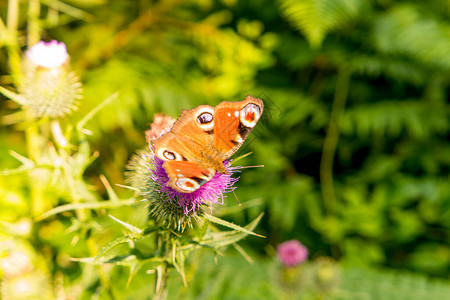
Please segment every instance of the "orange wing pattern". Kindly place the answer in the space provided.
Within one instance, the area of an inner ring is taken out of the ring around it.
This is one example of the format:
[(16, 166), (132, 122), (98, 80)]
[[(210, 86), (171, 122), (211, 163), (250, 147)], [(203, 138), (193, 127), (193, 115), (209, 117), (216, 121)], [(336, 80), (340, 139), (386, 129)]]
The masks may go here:
[(196, 190), (213, 177), (216, 172), (225, 173), (226, 170), (222, 162), (237, 151), (258, 121), (263, 111), (263, 102), (259, 99), (248, 96), (245, 100), (238, 102), (223, 102), (216, 106), (202, 105), (190, 110), (184, 110), (169, 132), (152, 142), (155, 149), (156, 156), (165, 161), (163, 165), (170, 179), (168, 185), (179, 192), (190, 193)]

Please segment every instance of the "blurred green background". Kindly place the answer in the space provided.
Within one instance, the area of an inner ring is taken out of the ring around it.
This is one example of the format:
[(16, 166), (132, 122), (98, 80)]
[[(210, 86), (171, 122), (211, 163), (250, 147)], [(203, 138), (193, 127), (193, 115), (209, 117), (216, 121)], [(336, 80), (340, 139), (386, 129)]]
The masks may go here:
[[(162, 112), (176, 118), (181, 111), (202, 104), (216, 105), (222, 101), (242, 100), (249, 94), (265, 101), (264, 117), (236, 156), (251, 152), (239, 165), (265, 165), (261, 168), (244, 169), (235, 194), (241, 203), (257, 203), (251, 208), (228, 215), (226, 208), (237, 206), (233, 195), (228, 196), (223, 207), (215, 206), (215, 212), (238, 224), (246, 224), (264, 210), (265, 215), (256, 231), (268, 238), (249, 237), (240, 244), (256, 262), (249, 265), (231, 249), (215, 266), (213, 257), (192, 276), (189, 289), (180, 292), (181, 280), (174, 274), (169, 297), (216, 299), (240, 299), (278, 298), (269, 283), (273, 281), (276, 244), (296, 238), (309, 248), (311, 260), (323, 256), (330, 257), (342, 268), (338, 299), (442, 299), (449, 290), (450, 248), (450, 107), (448, 98), (450, 78), (450, 2), (439, 0), (420, 1), (366, 0), (191, 0), (135, 1), (117, 0), (13, 1), (0, 2), (1, 26), (11, 25), (11, 7), (17, 7), (17, 40), (5, 33), (0, 38), (0, 84), (12, 87), (13, 47), (26, 49), (26, 38), (30, 31), (38, 32), (42, 40), (56, 39), (67, 45), (72, 67), (83, 83), (83, 99), (78, 110), (63, 122), (75, 122), (116, 91), (120, 97), (107, 106), (85, 127), (94, 132), (88, 139), (92, 150), (101, 154), (84, 172), (83, 177), (100, 200), (107, 195), (99, 177), (102, 173), (111, 184), (124, 184), (125, 165), (136, 150), (146, 147), (144, 134), (155, 114)], [(22, 174), (0, 176), (0, 214), (3, 246), (9, 239), (35, 256), (36, 264), (42, 264), (49, 284), (72, 291), (82, 286), (86, 300), (95, 294), (102, 299), (147, 299), (151, 293), (153, 277), (141, 270), (126, 289), (128, 271), (121, 267), (106, 269), (108, 280), (71, 261), (69, 257), (85, 257), (121, 233), (121, 228), (101, 212), (94, 212), (79, 225), (71, 213), (34, 223), (30, 217), (30, 191)], [(19, 166), (9, 150), (28, 156), (23, 124), (15, 122), (11, 114), (20, 111), (17, 105), (0, 96), (0, 170)], [(146, 216), (143, 205), (113, 212), (126, 221), (144, 227)], [(53, 207), (69, 203), (70, 187), (64, 189), (55, 182), (47, 186)], [(21, 223), (33, 224), (31, 231), (21, 236), (7, 228)], [(114, 186), (119, 197), (132, 197), (131, 191)], [(110, 294), (98, 291), (105, 284), (113, 287)], [(72, 241), (85, 227), (84, 240)]]

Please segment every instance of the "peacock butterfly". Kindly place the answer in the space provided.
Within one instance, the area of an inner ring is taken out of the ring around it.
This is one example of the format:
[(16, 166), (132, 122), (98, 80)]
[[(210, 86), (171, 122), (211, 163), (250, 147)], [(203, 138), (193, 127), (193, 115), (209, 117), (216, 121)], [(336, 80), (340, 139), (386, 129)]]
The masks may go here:
[(192, 193), (214, 177), (217, 172), (224, 174), (228, 172), (222, 163), (238, 150), (261, 117), (264, 106), (262, 100), (254, 98), (249, 95), (245, 100), (237, 102), (222, 102), (216, 106), (202, 105), (190, 110), (184, 110), (173, 125), (171, 130), (152, 142), (155, 154), (158, 158), (164, 161), (163, 166), (169, 177), (168, 186), (181, 193)]

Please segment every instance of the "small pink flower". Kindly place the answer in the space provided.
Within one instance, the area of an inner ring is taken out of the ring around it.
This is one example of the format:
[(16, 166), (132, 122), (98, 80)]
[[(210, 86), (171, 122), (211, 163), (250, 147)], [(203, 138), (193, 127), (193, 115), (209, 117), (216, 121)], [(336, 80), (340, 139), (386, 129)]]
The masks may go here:
[(58, 42), (55, 40), (51, 40), (53, 41), (47, 42), (41, 41), (30, 48), (26, 51), (26, 55), (29, 60), (35, 65), (46, 68), (56, 68), (62, 66), (69, 58), (65, 44), (62, 42)]
[(291, 240), (282, 243), (278, 245), (277, 250), (278, 257), (281, 262), (287, 267), (292, 267), (297, 265), (303, 262), (307, 259), (308, 255), (308, 249), (302, 244), (296, 240)]

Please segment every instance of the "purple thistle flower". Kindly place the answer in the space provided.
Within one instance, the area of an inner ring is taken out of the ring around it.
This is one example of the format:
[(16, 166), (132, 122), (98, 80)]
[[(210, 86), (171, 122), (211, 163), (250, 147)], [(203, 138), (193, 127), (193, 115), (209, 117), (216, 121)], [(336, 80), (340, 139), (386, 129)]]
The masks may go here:
[(191, 193), (185, 193), (179, 192), (168, 186), (169, 177), (163, 166), (164, 161), (160, 159), (156, 156), (152, 145), (152, 141), (167, 133), (172, 127), (176, 120), (167, 116), (156, 114), (154, 120), (151, 125), (151, 129), (146, 132), (146, 139), (149, 144), (150, 151), (148, 152), (147, 159), (149, 165), (148, 170), (150, 174), (150, 178), (153, 182), (154, 192), (159, 193), (158, 197), (153, 197), (169, 203), (176, 203), (182, 210), (185, 216), (193, 215), (200, 210), (201, 206), (208, 203), (212, 210), (212, 203), (218, 203), (223, 204), (225, 198), (224, 193), (232, 192), (235, 188), (233, 185), (240, 178), (231, 178), (232, 174), (238, 171), (241, 167), (231, 167), (229, 159), (222, 163), (227, 171), (227, 174), (216, 173), (211, 180), (205, 183), (198, 189)]
[(158, 192), (164, 194), (166, 201), (176, 202), (183, 210), (186, 216), (193, 212), (194, 213), (204, 204), (209, 203), (212, 210), (212, 203), (218, 203), (223, 204), (224, 198), (224, 193), (232, 192), (235, 188), (233, 185), (240, 178), (232, 178), (231, 175), (241, 168), (239, 167), (230, 167), (230, 161), (224, 161), (224, 166), (229, 174), (216, 173), (213, 178), (204, 184), (198, 189), (191, 193), (182, 193), (175, 190), (167, 185), (169, 178), (163, 166), (164, 161), (153, 155), (153, 161), (151, 164), (152, 180), (158, 185)]
[(211, 210), (214, 203), (218, 203), (223, 204), (225, 196), (224, 194), (235, 190), (233, 186), (240, 178), (231, 176), (236, 172), (240, 171), (241, 167), (232, 167), (229, 160), (224, 161), (223, 164), (227, 173), (217, 173), (208, 181), (191, 193), (185, 193), (179, 192), (167, 185), (169, 181), (169, 177), (163, 166), (164, 162), (156, 156), (152, 145), (152, 141), (169, 132), (176, 120), (163, 115), (155, 115), (151, 128), (146, 133), (146, 139), (149, 144), (149, 148), (137, 152), (131, 159), (127, 167), (128, 171), (126, 173), (127, 181), (142, 197), (150, 202), (150, 214), (155, 217), (156, 221), (182, 232), (188, 227), (192, 228), (193, 221), (198, 220), (203, 213), (203, 206), (209, 203)]
[(278, 257), (282, 264), (288, 267), (293, 267), (303, 262), (307, 259), (308, 255), (308, 249), (302, 244), (297, 240), (289, 240), (278, 245), (277, 250)]

